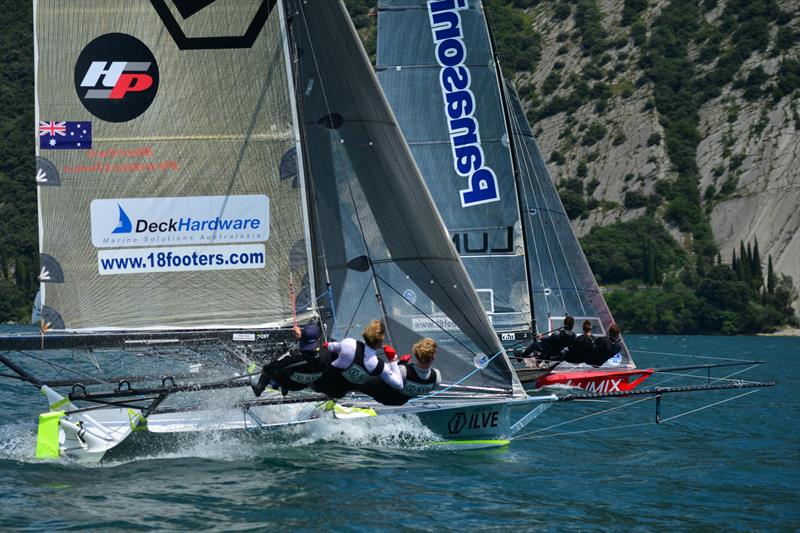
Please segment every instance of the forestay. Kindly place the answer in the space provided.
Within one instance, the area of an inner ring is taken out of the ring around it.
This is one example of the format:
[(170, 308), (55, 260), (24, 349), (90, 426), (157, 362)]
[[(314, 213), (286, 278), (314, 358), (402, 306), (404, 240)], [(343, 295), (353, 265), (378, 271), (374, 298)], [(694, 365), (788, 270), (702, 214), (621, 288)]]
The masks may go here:
[[(288, 10), (299, 63), (297, 84), (303, 116), (303, 128), (316, 209), (317, 252), (327, 266), (334, 299), (333, 335), (337, 337), (358, 336), (366, 321), (386, 315), (390, 341), (400, 350), (406, 351), (423, 336), (431, 336), (439, 342), (437, 365), (448, 382), (471, 376), (462, 385), (486, 387), (524, 394), (515, 376), (459, 259), (385, 98), (343, 5), (339, 2), (288, 2)], [(488, 367), (478, 372), (473, 362), (476, 355), (492, 359)], [(375, 298), (376, 286), (381, 296), (383, 305)]]
[(479, 1), (380, 0), (379, 4), (377, 61), (378, 77), (434, 200), (496, 331), (528, 330), (531, 326), (531, 312), (519, 211), (500, 90), (485, 18)]
[(293, 118), (286, 49), (274, 0), (217, 1), (205, 7), (173, 1), (35, 0), (36, 113), (39, 126), (38, 175), (44, 318), (54, 329), (167, 328), (274, 325), (292, 320), (291, 278), (298, 294), (309, 281), (303, 202), (303, 180), (298, 178), (295, 149), (298, 138)]

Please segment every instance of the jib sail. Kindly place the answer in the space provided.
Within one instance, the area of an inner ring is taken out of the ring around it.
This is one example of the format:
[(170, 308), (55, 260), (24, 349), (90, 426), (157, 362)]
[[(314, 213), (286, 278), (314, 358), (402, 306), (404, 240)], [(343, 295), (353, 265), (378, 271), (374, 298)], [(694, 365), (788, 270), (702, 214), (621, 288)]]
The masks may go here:
[[(433, 337), (439, 344), (437, 365), (447, 380), (467, 379), (461, 385), (520, 391), (520, 385), (476, 295), (469, 278), (453, 248), (434, 203), (427, 190), (342, 3), (288, 1), (287, 8), (297, 46), (299, 69), (297, 85), (302, 104), (303, 128), (313, 185), (319, 236), (334, 296), (333, 336), (360, 336), (361, 328), (371, 319), (386, 316), (391, 342), (405, 352), (423, 336)], [(490, 360), (486, 369), (476, 372), (475, 359)]]
[[(564, 316), (568, 314), (576, 318), (575, 330), (579, 335), (583, 319), (591, 321), (594, 335), (605, 335), (613, 320), (610, 312), (578, 241), (570, 225), (569, 219), (547, 170), (516, 92), (511, 84), (506, 84), (510, 105), (513, 139), (517, 148), (521, 202), (523, 209), (523, 226), (527, 234), (527, 242), (532, 243), (527, 252), (529, 275), (532, 285), (535, 314), (539, 331), (552, 330), (562, 325)], [(633, 367), (634, 363), (625, 344), (619, 358), (611, 358), (605, 366)]]

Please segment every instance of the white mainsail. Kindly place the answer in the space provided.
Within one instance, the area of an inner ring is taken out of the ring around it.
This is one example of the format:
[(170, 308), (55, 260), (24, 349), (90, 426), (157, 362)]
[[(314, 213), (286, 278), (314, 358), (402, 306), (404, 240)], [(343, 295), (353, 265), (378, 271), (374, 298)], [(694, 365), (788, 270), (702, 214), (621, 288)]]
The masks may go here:
[[(167, 18), (149, 2), (69, 1), (35, 1), (36, 99), (38, 124), (65, 123), (92, 134), (84, 145), (61, 150), (61, 139), (76, 132), (55, 136), (53, 148), (39, 137), (38, 166), (58, 173), (39, 185), (40, 236), (43, 267), (62, 275), (43, 280), (45, 317), (54, 329), (122, 329), (244, 327), (285, 323), (292, 313), (289, 285), (290, 273), (299, 291), (308, 291), (309, 261), (304, 243), (307, 239), (302, 181), (286, 175), (284, 155), (295, 150), (296, 139), (282, 30), (277, 12), (264, 20), (254, 40), (248, 46), (226, 48), (237, 35), (244, 34), (265, 3), (260, 0), (215, 3), (185, 19), (171, 2), (152, 2), (167, 6)], [(197, 45), (186, 39), (209, 34), (223, 42)], [(181, 23), (177, 41), (169, 28), (174, 20)]]

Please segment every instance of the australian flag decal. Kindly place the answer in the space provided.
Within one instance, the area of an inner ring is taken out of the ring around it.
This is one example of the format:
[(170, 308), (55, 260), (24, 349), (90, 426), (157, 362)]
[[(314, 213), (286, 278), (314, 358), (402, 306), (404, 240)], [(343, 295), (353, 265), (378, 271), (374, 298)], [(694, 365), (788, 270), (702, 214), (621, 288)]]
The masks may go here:
[(90, 149), (92, 146), (92, 125), (90, 121), (72, 122), (68, 122), (39, 121), (38, 129), (40, 140), (40, 149)]

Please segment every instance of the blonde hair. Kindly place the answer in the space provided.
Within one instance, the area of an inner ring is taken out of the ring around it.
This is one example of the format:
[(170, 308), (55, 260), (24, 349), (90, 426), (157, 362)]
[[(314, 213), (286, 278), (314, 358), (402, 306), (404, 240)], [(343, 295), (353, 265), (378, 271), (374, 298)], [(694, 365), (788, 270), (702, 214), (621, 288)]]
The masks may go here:
[(417, 359), (420, 363), (428, 365), (432, 363), (434, 359), (437, 346), (436, 342), (430, 338), (424, 338), (413, 345), (413, 351)]
[(373, 320), (365, 327), (362, 333), (362, 336), (368, 346), (374, 349), (380, 348), (383, 342), (385, 335), (385, 324), (380, 320)]

